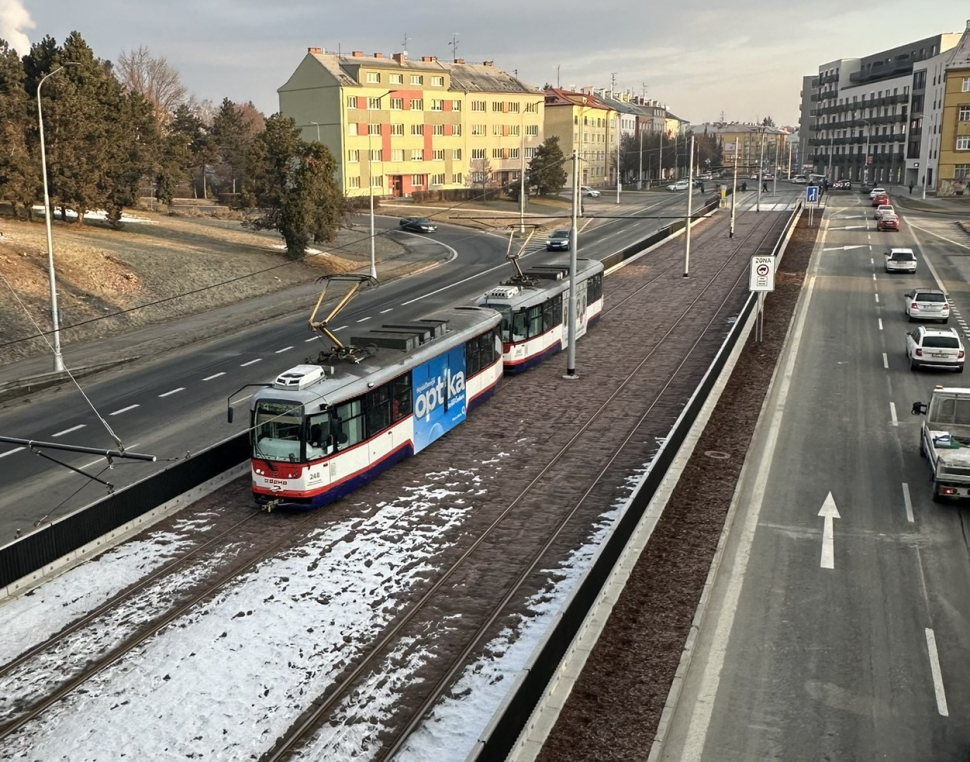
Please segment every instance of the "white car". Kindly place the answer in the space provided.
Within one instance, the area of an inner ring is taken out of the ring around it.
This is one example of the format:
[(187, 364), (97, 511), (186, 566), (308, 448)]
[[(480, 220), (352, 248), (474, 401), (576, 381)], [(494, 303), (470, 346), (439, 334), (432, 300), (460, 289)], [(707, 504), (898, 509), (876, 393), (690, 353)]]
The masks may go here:
[(888, 204), (884, 204), (877, 207), (874, 213), (874, 220), (880, 220), (884, 216), (888, 214), (896, 215), (895, 210), (893, 206)]
[(689, 189), (690, 185), (689, 180), (679, 180), (667, 186), (668, 191), (685, 191)]
[(871, 200), (875, 198), (878, 195), (888, 195), (887, 191), (883, 188), (877, 187), (871, 190), (869, 195)]
[(792, 178), (792, 182), (796, 184), (807, 184), (807, 178), (803, 175), (797, 175)]
[(917, 269), (917, 259), (915, 254), (912, 249), (906, 248), (892, 248), (884, 253), (885, 263), (885, 270), (887, 273), (894, 272), (906, 272), (915, 273)]
[(947, 297), (942, 291), (931, 289), (915, 289), (904, 294), (904, 314), (910, 321), (919, 320), (932, 320), (947, 324), (950, 312), (950, 308)]
[(959, 374), (963, 372), (965, 361), (965, 350), (960, 339), (959, 334), (955, 328), (938, 329), (921, 326), (906, 334), (906, 351), (911, 370), (917, 370), (922, 367), (954, 368)]
[(581, 195), (589, 197), (598, 197), (601, 195), (600, 191), (587, 186), (581, 186)]

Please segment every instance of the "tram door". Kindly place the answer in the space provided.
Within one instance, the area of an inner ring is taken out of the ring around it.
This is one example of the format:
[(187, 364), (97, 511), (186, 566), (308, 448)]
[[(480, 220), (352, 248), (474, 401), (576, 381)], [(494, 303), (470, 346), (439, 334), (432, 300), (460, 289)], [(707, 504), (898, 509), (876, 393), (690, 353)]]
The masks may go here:
[[(587, 281), (582, 281), (577, 286), (576, 311), (577, 318), (576, 333), (577, 340), (584, 335), (587, 329)], [(569, 329), (569, 317), (568, 308), (569, 298), (568, 291), (563, 293), (562, 311), (563, 309), (562, 332), (562, 345), (564, 349), (568, 345)]]

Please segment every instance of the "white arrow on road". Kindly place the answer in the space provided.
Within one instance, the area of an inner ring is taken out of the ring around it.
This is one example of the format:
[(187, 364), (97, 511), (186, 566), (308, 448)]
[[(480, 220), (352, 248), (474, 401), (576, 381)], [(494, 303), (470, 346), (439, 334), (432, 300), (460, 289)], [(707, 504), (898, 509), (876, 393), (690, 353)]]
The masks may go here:
[(867, 248), (868, 245), (847, 245), (841, 246), (828, 248), (824, 248), (825, 252), (833, 251), (837, 251), (850, 250), (860, 248)]
[(824, 518), (822, 545), (820, 567), (826, 569), (834, 569), (834, 526), (833, 519), (841, 518), (831, 493), (828, 494), (818, 514), (818, 515)]
[(851, 226), (846, 226), (839, 228), (830, 228), (833, 230), (849, 230), (868, 229), (868, 225), (849, 225)]

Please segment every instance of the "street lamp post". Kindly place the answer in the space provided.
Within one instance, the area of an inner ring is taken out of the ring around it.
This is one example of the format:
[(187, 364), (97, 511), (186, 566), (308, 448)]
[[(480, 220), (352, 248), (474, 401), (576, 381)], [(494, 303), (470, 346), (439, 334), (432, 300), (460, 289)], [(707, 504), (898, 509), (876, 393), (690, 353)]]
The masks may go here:
[[(693, 184), (694, 150), (694, 136), (692, 133), (691, 137), (688, 176), (688, 188), (686, 225), (685, 234), (685, 246), (683, 276), (685, 278), (689, 276), (689, 261), (691, 237), (692, 208)], [(686, 134), (685, 136), (685, 147), (686, 145)]]
[(642, 190), (643, 178), (643, 130), (638, 117), (637, 121), (639, 129), (638, 128), (639, 136), (639, 162), (638, 177), (637, 190)]
[[(377, 279), (376, 262), (376, 239), (375, 226), (374, 203), (373, 162), (373, 156), (372, 143), (373, 129), (372, 110), (369, 110), (368, 129), (368, 173), (369, 195), (370, 241), (370, 277)], [(390, 94), (390, 90), (375, 99), (379, 108), (382, 98)]]
[(764, 142), (765, 127), (762, 127), (760, 131), (760, 147), (758, 171), (758, 186), (756, 211), (760, 213), (760, 208), (762, 189), (765, 183), (763, 178), (764, 166)]
[(620, 204), (621, 184), (620, 154), (621, 132), (621, 113), (617, 110), (616, 117), (616, 129), (615, 133), (616, 143), (616, 205)]
[(730, 222), (729, 238), (733, 238), (735, 225), (737, 184), (738, 152), (739, 154), (739, 138), (736, 138), (735, 144), (733, 176), (731, 213)]
[(573, 194), (571, 216), (569, 273), (569, 294), (567, 306), (567, 366), (565, 379), (572, 380), (577, 378), (575, 370), (576, 320), (577, 314), (576, 291), (576, 278), (578, 239), (579, 186), (579, 154), (575, 149), (572, 156), (573, 174)]
[(61, 351), (56, 285), (52, 243), (51, 212), (47, 174), (45, 142), (43, 123), (41, 99), (41, 92), (42, 86), (47, 79), (61, 71), (67, 66), (77, 66), (76, 62), (68, 62), (43, 77), (38, 84), (37, 93), (37, 100), (40, 142), (42, 165), (46, 233), (48, 257), (49, 281), (50, 287), (53, 336), (54, 372), (63, 372), (65, 368)]
[(866, 146), (864, 158), (863, 179), (864, 184), (868, 183), (869, 152), (870, 148), (871, 127), (871, 123), (869, 120), (862, 119), (858, 120), (866, 125)]

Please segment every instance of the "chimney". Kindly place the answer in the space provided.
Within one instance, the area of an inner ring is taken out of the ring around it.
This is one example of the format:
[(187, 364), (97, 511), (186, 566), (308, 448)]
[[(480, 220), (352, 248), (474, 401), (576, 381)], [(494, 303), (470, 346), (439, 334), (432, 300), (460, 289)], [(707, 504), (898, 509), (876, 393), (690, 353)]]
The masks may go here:
[(394, 53), (392, 57), (395, 62), (402, 65), (406, 62), (406, 52), (402, 52), (400, 53)]
[(374, 58), (378, 58), (379, 59), (383, 58), (383, 54), (379, 52), (375, 52), (373, 55)]
[(455, 64), (465, 64), (465, 59), (461, 58), (455, 58), (454, 61)]
[(352, 57), (363, 57), (364, 55), (363, 51), (353, 51), (352, 53)]
[(483, 66), (488, 67), (492, 67), (494, 62), (492, 61), (484, 61), (483, 64)]
[(421, 61), (424, 62), (432, 62), (432, 57), (426, 56), (422, 56)]
[(322, 52), (321, 48), (317, 47), (308, 47), (307, 51), (309, 55), (310, 54), (318, 54), (322, 53)]

